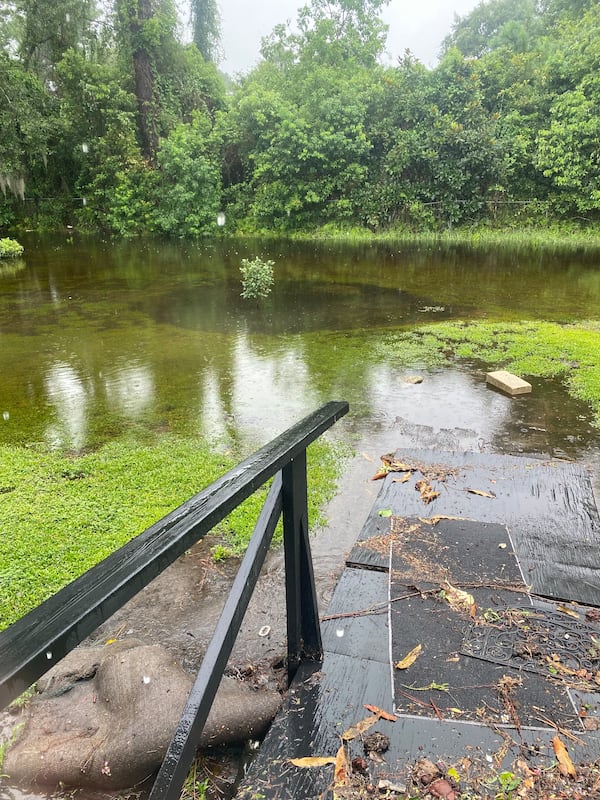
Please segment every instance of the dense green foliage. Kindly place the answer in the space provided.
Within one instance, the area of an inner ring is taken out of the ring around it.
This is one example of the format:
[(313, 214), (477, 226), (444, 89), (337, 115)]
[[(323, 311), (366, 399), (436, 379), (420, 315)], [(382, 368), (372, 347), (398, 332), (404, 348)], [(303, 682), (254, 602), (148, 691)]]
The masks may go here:
[[(96, 7), (95, 2), (12, 0), (0, 13), (0, 86), (0, 229), (15, 225), (55, 227), (67, 223), (123, 235), (155, 233), (183, 236), (215, 235), (217, 211), (227, 211), (228, 230), (289, 232), (360, 227), (375, 230), (441, 230), (449, 227), (546, 225), (549, 220), (587, 226), (600, 218), (600, 81), (597, 66), (600, 50), (600, 5), (589, 0), (488, 0), (457, 21), (444, 42), (440, 63), (430, 70), (407, 53), (393, 66), (381, 66), (386, 30), (378, 14), (386, 0), (309, 0), (293, 26), (280, 25), (263, 41), (262, 62), (233, 84), (215, 69), (220, 34), (217, 7), (213, 0), (191, 0), (186, 12), (171, 0), (116, 0)], [(177, 9), (192, 23), (192, 44), (182, 42)]]
[(23, 246), (15, 240), (10, 238), (0, 238), (0, 258), (15, 258), (20, 256), (23, 254), (24, 250)]
[[(220, 476), (235, 463), (232, 457), (217, 454), (196, 440), (166, 436), (151, 443), (121, 440), (106, 444), (97, 451), (73, 458), (55, 451), (6, 446), (0, 447), (0, 507), (3, 523), (0, 540), (3, 557), (0, 569), (0, 629), (4, 628)], [(312, 525), (321, 522), (319, 508), (331, 495), (340, 470), (340, 455), (337, 448), (321, 440), (308, 449), (309, 517)], [(218, 545), (220, 554), (241, 553), (247, 545), (266, 493), (265, 488), (250, 497), (218, 527), (223, 543)], [(329, 480), (319, 479), (325, 473)]]
[(246, 299), (259, 299), (267, 297), (270, 293), (274, 282), (274, 271), (273, 273), (274, 262), (270, 260), (264, 260), (258, 257), (251, 260), (247, 259), (242, 259), (240, 270), (242, 278), (242, 291), (241, 296)]

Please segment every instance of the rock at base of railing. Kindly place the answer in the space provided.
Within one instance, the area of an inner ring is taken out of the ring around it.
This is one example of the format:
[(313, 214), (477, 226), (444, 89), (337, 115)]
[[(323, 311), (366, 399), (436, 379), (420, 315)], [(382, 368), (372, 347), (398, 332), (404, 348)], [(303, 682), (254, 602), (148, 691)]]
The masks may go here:
[[(59, 784), (107, 789), (128, 788), (150, 777), (159, 767), (178, 723), (193, 681), (162, 645), (147, 646), (132, 638), (101, 647), (76, 649), (37, 683), (40, 693), (28, 705), (24, 713), (25, 723), (5, 757), (3, 772), (9, 776), (9, 783), (53, 787)], [(274, 690), (255, 690), (232, 678), (223, 678), (199, 745), (203, 747), (258, 737), (267, 729), (280, 704), (280, 695)]]

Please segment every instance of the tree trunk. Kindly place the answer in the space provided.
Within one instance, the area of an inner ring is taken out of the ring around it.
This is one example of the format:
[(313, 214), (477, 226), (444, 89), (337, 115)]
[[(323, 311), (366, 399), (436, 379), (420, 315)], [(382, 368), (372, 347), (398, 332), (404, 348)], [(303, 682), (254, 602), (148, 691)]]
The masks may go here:
[(145, 24), (153, 15), (152, 0), (137, 0), (137, 17), (131, 20), (132, 41), (134, 42), (133, 57), (135, 88), (138, 107), (138, 120), (142, 151), (147, 160), (154, 163), (158, 147), (157, 112), (154, 94), (154, 76), (150, 53), (144, 43), (141, 33)]

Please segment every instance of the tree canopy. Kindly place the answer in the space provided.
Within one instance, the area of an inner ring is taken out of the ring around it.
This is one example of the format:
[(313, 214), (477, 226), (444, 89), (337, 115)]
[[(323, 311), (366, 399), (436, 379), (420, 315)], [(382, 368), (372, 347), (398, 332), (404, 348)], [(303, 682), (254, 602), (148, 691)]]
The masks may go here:
[(263, 42), (261, 62), (236, 82), (219, 72), (220, 22), (216, 0), (191, 0), (186, 12), (172, 0), (115, 0), (97, 5), (94, 0), (9, 0), (0, 10), (0, 225), (21, 224), (53, 227), (67, 223), (123, 235), (155, 233), (189, 237), (215, 233), (217, 211), (226, 210), (230, 228), (255, 231), (313, 230), (321, 226), (428, 227), (468, 224), (513, 224), (551, 217), (593, 223), (600, 217), (600, 6), (591, 0), (486, 0), (455, 21), (442, 46), (439, 64), (429, 69), (407, 52), (392, 65), (382, 64), (387, 30), (380, 16), (386, 0), (312, 0), (300, 9), (295, 24), (278, 25)]

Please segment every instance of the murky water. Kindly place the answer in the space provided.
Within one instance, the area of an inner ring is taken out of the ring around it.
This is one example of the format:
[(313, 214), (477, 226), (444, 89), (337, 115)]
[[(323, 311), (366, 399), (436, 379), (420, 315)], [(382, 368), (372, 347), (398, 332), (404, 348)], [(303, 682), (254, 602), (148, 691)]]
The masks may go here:
[[(193, 433), (250, 448), (269, 438), (328, 399), (348, 399), (353, 415), (344, 425), (360, 434), (393, 424), (399, 416), (415, 424), (472, 430), (475, 441), (484, 440), (502, 448), (559, 451), (574, 457), (595, 440), (585, 407), (568, 400), (561, 387), (539, 381), (531, 398), (516, 402), (485, 389), (480, 375), (452, 369), (431, 373), (420, 387), (401, 383), (402, 370), (377, 358), (375, 344), (391, 330), (444, 318), (541, 318), (559, 320), (594, 318), (600, 313), (600, 263), (576, 257), (565, 259), (459, 251), (400, 250), (392, 246), (325, 246), (268, 242), (214, 244), (135, 242), (114, 244), (95, 240), (25, 239), (26, 255), (22, 270), (0, 268), (0, 442), (21, 443), (41, 442), (76, 451), (97, 445), (129, 429)], [(240, 258), (258, 254), (276, 261), (276, 283), (271, 297), (261, 307), (240, 297)]]
[[(0, 443), (28, 444), (38, 442), (76, 452), (101, 444), (127, 431), (195, 434), (248, 453), (329, 399), (349, 400), (352, 412), (331, 431), (357, 448), (330, 509), (328, 535), (318, 537), (313, 547), (321, 604), (326, 605), (332, 574), (338, 571), (380, 486), (369, 481), (381, 453), (403, 446), (552, 454), (592, 465), (597, 489), (600, 470), (600, 436), (590, 423), (589, 408), (571, 399), (557, 381), (535, 380), (533, 394), (514, 400), (486, 387), (483, 372), (460, 365), (437, 370), (419, 370), (424, 382), (416, 385), (405, 382), (406, 368), (378, 356), (377, 345), (388, 333), (422, 323), (451, 318), (582, 320), (600, 317), (600, 261), (577, 256), (560, 257), (397, 248), (391, 245), (366, 247), (246, 242), (213, 244), (137, 242), (113, 244), (95, 239), (25, 239), (25, 263), (0, 268)], [(271, 297), (260, 306), (240, 298), (240, 260), (257, 255), (276, 261), (276, 283)], [(154, 641), (162, 633), (176, 640), (181, 633), (164, 626), (135, 632)], [(270, 566), (272, 580), (280, 581), (278, 555)], [(208, 635), (194, 615), (197, 639)], [(258, 600), (255, 622), (264, 611)]]

